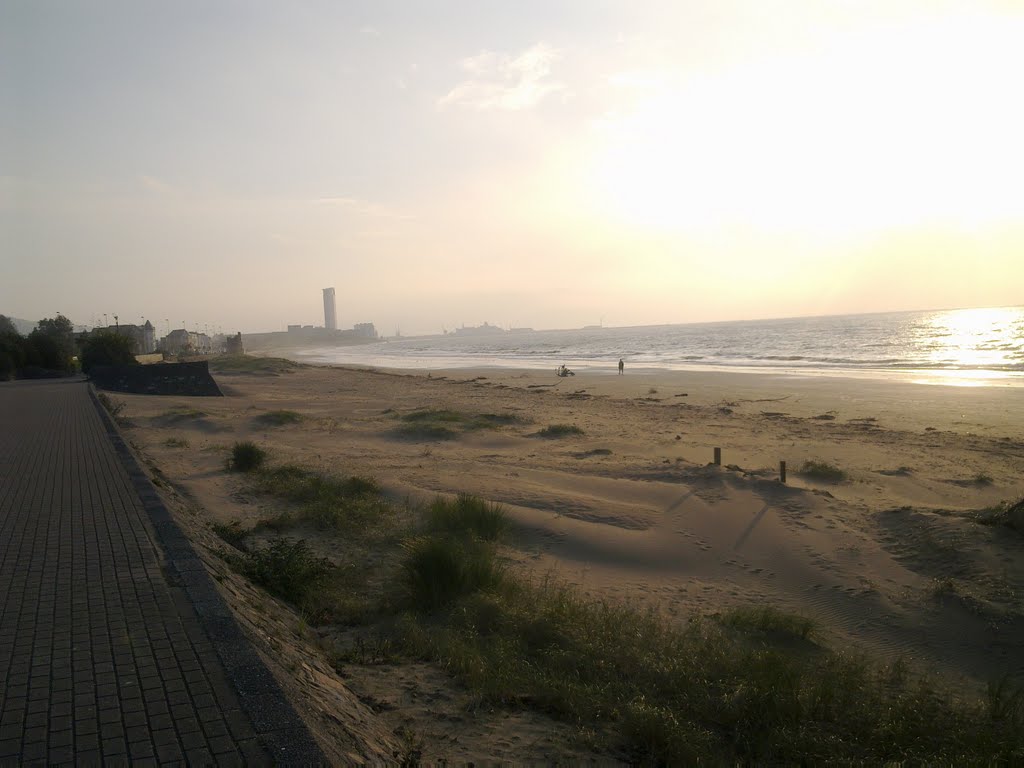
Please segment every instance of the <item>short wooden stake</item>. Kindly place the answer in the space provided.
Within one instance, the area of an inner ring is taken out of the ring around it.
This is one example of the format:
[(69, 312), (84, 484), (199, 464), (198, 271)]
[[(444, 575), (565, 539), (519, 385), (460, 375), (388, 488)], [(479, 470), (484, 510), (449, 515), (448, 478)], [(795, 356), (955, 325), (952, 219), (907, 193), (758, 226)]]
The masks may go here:
[(786, 461), (779, 461), (779, 468), (780, 482), (784, 484), (786, 483)]
[(721, 465), (721, 448), (717, 447), (714, 450), (714, 465)]

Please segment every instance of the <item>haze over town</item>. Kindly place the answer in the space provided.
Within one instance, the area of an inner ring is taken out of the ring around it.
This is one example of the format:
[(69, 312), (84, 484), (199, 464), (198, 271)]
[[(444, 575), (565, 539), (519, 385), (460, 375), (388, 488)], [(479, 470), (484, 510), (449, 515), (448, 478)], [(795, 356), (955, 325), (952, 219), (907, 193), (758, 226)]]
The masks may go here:
[(1024, 65), (1024, 9), (1012, 2), (587, 2), (313, 2), (299, 3), (0, 3), (0, 312), (32, 320), (61, 313), (86, 326), (115, 313), (134, 321), (257, 332), (323, 322), (321, 288), (336, 286), (339, 328), (370, 320), (383, 333), (429, 333), (482, 322), (539, 328), (663, 323), (1019, 303), (1024, 245), (1024, 103), (1015, 97)]

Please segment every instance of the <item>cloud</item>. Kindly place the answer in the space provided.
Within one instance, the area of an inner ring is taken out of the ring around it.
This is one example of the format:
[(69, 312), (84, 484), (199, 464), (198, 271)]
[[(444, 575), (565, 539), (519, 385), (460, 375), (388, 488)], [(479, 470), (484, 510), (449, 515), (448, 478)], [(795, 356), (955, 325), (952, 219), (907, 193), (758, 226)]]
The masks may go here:
[(381, 218), (401, 220), (410, 219), (410, 216), (391, 209), (383, 205), (353, 197), (338, 196), (336, 197), (327, 197), (315, 198), (310, 201), (315, 204), (336, 207), (355, 215), (374, 218)]
[(438, 103), (439, 107), (456, 106), (480, 110), (502, 110), (511, 111), (529, 109), (536, 106), (549, 94), (564, 90), (567, 86), (549, 78), (552, 63), (559, 58), (560, 52), (543, 42), (535, 45), (515, 56), (485, 50), (474, 56), (465, 59), (460, 63), (469, 77), (449, 91)]

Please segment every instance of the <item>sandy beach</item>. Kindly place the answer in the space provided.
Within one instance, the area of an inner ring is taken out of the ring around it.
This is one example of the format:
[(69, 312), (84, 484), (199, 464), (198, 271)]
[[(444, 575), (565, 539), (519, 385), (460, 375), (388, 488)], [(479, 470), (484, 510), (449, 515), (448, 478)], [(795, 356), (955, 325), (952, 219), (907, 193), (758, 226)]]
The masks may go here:
[[(244, 479), (223, 469), (231, 444), (248, 438), (269, 449), (271, 460), (346, 475), (373, 477), (390, 498), (414, 503), (464, 491), (503, 505), (514, 523), (515, 537), (503, 554), (516, 570), (569, 583), (597, 599), (650, 607), (677, 621), (738, 606), (767, 605), (812, 618), (830, 645), (890, 661), (901, 656), (917, 669), (975, 693), (1003, 675), (1024, 678), (1024, 536), (1008, 527), (979, 524), (978, 512), (1024, 495), (1024, 388), (943, 386), (858, 379), (710, 372), (634, 372), (561, 378), (537, 371), (479, 370), (400, 372), (305, 366), (287, 372), (215, 373), (225, 398), (164, 398), (114, 394), (130, 424), (124, 429), (232, 603), (334, 759), (388, 759), (403, 732), (417, 732), (424, 759), (529, 761), (588, 756), (568, 745), (566, 726), (525, 711), (465, 711), (465, 695), (442, 671), (425, 665), (347, 667), (344, 679), (318, 654), (330, 633), (310, 628), (225, 566), (212, 523), (252, 525), (268, 514), (273, 503), (247, 492)], [(396, 432), (401, 416), (420, 409), (516, 416), (500, 428), (466, 431), (449, 440), (411, 439)], [(310, 535), (321, 553), (344, 560), (345, 542)], [(296, 423), (268, 427), (259, 415), (283, 409), (301, 414)], [(841, 478), (800, 472), (807, 461), (841, 471)], [(537, 434), (553, 424), (579, 429), (555, 440)], [(787, 462), (787, 483), (779, 483), (779, 461)], [(721, 466), (712, 465), (715, 448), (721, 449)]]

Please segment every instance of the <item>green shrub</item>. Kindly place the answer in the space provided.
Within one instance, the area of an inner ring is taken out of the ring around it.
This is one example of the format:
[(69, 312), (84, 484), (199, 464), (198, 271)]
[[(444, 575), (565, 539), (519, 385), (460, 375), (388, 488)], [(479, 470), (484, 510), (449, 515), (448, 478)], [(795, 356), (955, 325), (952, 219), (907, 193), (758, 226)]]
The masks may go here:
[(232, 449), (232, 455), (228, 462), (228, 468), (233, 471), (242, 472), (252, 472), (259, 469), (264, 463), (268, 453), (251, 441), (236, 442)]
[(475, 536), (483, 540), (492, 541), (499, 539), (508, 527), (508, 520), (501, 505), (487, 502), (469, 494), (460, 494), (454, 499), (436, 498), (427, 509), (426, 518), (428, 529), (434, 532), (467, 533)]

